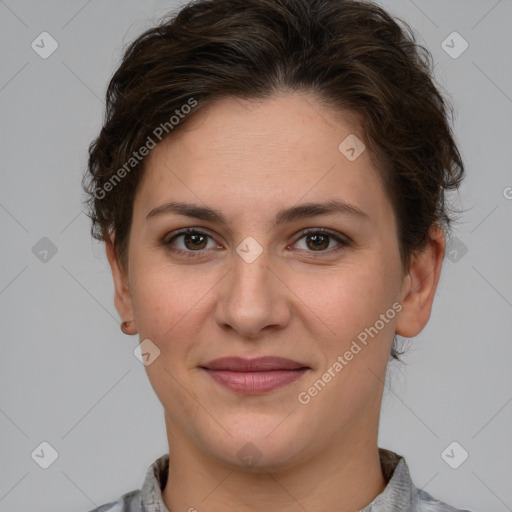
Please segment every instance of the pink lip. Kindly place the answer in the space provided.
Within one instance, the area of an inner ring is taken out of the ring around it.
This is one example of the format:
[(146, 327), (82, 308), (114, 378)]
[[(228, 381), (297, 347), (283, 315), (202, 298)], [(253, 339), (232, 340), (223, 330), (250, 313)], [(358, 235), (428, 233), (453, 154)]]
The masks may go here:
[(279, 388), (300, 378), (309, 368), (299, 362), (279, 357), (264, 357), (252, 359), (247, 359), (236, 357), (225, 357), (209, 362), (203, 367), (215, 381), (234, 391), (246, 394), (261, 394)]

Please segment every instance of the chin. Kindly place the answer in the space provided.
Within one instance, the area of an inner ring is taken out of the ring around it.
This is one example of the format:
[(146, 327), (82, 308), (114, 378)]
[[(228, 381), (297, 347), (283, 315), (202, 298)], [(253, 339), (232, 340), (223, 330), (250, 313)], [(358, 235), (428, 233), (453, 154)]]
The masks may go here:
[(234, 469), (255, 472), (269, 472), (284, 470), (298, 463), (299, 459), (304, 457), (304, 446), (311, 446), (311, 442), (305, 439), (306, 433), (303, 428), (293, 424), (290, 416), (285, 420), (286, 425), (282, 423), (286, 415), (273, 416), (258, 414), (251, 414), (236, 418), (231, 418), (230, 422), (220, 424), (229, 424), (228, 430), (231, 435), (219, 427), (212, 432), (211, 428), (203, 439), (203, 446), (215, 458)]

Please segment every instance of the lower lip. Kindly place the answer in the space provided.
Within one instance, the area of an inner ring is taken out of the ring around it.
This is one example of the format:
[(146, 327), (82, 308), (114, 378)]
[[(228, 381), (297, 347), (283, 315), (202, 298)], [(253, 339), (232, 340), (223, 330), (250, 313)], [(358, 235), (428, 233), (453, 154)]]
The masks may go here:
[(265, 371), (241, 372), (222, 370), (215, 370), (205, 369), (215, 381), (234, 391), (246, 394), (259, 394), (271, 391), (293, 382), (300, 378), (307, 370), (307, 367), (293, 370), (279, 370)]

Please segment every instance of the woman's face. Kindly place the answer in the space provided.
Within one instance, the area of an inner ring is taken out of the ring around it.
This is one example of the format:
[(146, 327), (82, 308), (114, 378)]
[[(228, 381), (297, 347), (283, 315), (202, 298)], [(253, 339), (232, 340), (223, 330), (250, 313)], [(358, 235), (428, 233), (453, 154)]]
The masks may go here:
[[(165, 410), (168, 438), (205, 456), (235, 466), (287, 467), (331, 449), (345, 439), (345, 448), (376, 439), (383, 381), (395, 330), (407, 332), (423, 321), (402, 304), (411, 287), (411, 277), (402, 271), (393, 208), (366, 150), (357, 145), (358, 128), (340, 113), (336, 116), (310, 95), (282, 93), (260, 103), (223, 98), (200, 109), (182, 130), (163, 140), (147, 157), (145, 174), (135, 197), (129, 246), (127, 274), (116, 273), (116, 305), (123, 319), (134, 318), (140, 337), (149, 353), (148, 377)], [(291, 361), (267, 360), (256, 366), (243, 366), (244, 360), (269, 357)], [(214, 359), (239, 358), (215, 365)], [(192, 233), (178, 234), (187, 227)]]

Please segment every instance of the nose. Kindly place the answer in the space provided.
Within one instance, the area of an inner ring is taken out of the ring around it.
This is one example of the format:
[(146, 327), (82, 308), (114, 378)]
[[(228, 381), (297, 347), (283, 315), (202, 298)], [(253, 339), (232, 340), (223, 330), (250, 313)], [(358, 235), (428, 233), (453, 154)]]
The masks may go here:
[(250, 263), (235, 253), (232, 270), (222, 282), (216, 306), (215, 315), (216, 322), (224, 329), (234, 329), (241, 337), (254, 339), (273, 329), (278, 330), (284, 328), (289, 323), (291, 315), (289, 298), (287, 296), (287, 289), (270, 266), (270, 261), (264, 251), (256, 260)]

